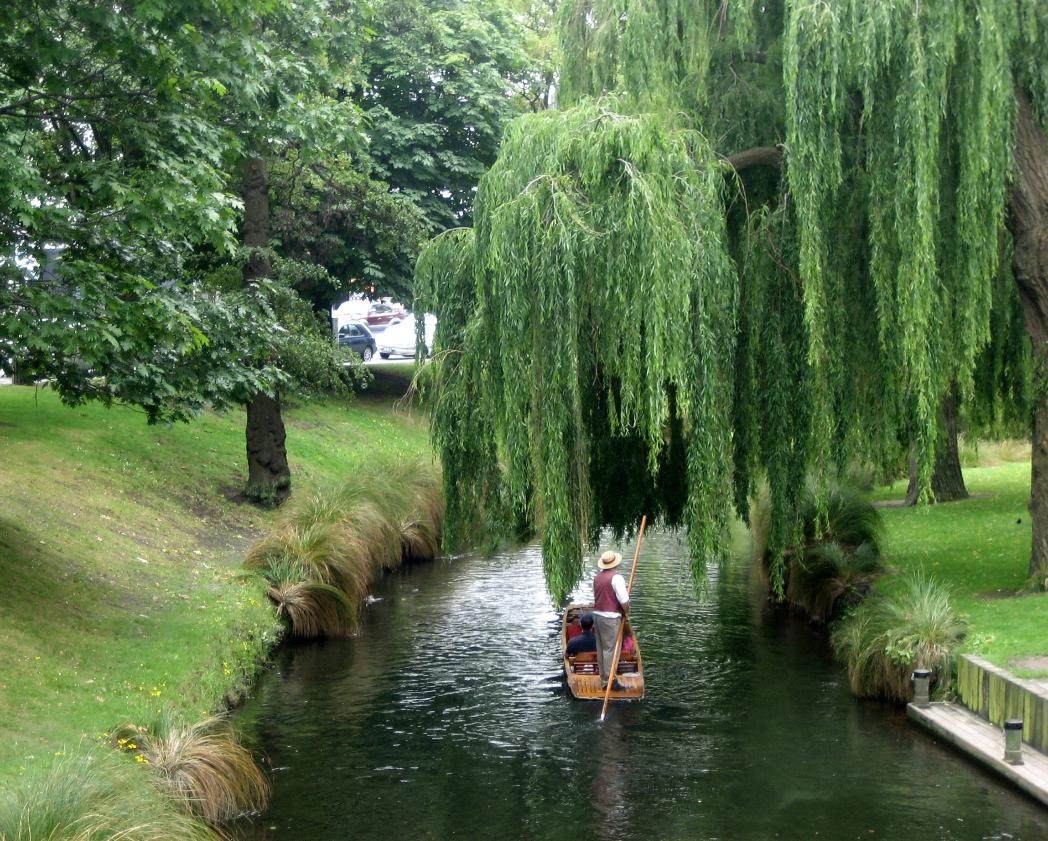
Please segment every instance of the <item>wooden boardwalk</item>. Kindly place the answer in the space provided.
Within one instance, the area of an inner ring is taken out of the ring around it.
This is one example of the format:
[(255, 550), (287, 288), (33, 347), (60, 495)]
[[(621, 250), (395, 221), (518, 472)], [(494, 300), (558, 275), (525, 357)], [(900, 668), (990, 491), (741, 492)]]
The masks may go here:
[(1046, 806), (1048, 806), (1048, 756), (1024, 744), (1022, 749), (1023, 765), (1010, 765), (1003, 760), (1004, 736), (1001, 729), (989, 723), (962, 706), (948, 703), (937, 702), (921, 707), (908, 704), (908, 716), (969, 756), (1005, 777)]

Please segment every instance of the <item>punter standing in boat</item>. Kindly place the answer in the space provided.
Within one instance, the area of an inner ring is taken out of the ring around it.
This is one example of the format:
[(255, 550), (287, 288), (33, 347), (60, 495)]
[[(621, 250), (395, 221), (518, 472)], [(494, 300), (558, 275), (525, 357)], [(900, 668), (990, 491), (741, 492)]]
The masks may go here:
[[(605, 689), (609, 679), (619, 627), (629, 609), (629, 595), (626, 583), (622, 575), (615, 571), (622, 561), (622, 554), (612, 551), (606, 551), (600, 558), (597, 565), (600, 570), (593, 581), (595, 606), (593, 613), (598, 653), (598, 666), (601, 679), (601, 688)], [(618, 691), (624, 689), (613, 676), (613, 690)]]

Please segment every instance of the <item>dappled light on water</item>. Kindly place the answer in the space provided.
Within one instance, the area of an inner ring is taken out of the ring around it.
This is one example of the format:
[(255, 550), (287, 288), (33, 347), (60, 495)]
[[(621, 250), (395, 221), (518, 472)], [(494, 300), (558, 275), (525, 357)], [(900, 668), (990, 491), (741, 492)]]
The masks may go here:
[[(599, 703), (573, 701), (563, 685), (558, 635), (559, 615), (545, 596), (539, 550), (529, 546), (488, 557), (466, 556), (415, 567), (382, 582), (356, 639), (287, 646), (242, 717), (276, 768), (270, 812), (240, 829), (244, 839), (478, 839), (664, 841), (934, 838), (938, 841), (1048, 838), (1048, 814), (941, 746), (885, 705), (852, 699), (843, 673), (830, 662), (824, 641), (807, 627), (767, 610), (742, 561), (713, 571), (708, 599), (695, 600), (683, 547), (673, 535), (655, 532), (646, 537), (636, 580), (634, 618), (645, 661), (646, 700), (612, 706), (607, 722), (598, 724)], [(576, 593), (589, 598), (588, 581)]]

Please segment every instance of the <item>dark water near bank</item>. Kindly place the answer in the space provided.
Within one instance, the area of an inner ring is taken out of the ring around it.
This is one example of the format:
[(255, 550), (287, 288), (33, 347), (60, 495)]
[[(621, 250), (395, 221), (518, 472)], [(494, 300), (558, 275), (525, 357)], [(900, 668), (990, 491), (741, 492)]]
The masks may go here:
[(415, 568), (383, 582), (360, 635), (352, 640), (285, 647), (242, 718), (276, 767), (272, 809), (244, 831), (244, 838), (298, 841), (424, 839), (495, 839), (656, 841), (857, 839), (959, 841), (974, 839), (1048, 840), (1048, 813), (941, 745), (885, 705), (853, 700), (843, 675), (828, 659), (825, 643), (803, 625), (766, 611), (742, 562), (717, 572), (707, 601), (693, 599), (676, 537), (657, 534), (647, 538), (635, 588), (634, 618), (646, 664), (647, 699), (616, 707), (602, 726), (595, 704), (573, 701), (562, 684), (556, 616), (544, 593), (538, 550), (529, 547), (488, 558), (470, 556)]

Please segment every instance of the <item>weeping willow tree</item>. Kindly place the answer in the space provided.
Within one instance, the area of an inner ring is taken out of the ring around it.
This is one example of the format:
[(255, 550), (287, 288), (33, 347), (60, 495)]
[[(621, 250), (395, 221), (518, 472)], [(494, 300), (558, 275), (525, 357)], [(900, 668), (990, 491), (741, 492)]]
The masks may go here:
[[(476, 509), (521, 515), (541, 531), (547, 581), (552, 594), (563, 595), (580, 577), (582, 544), (607, 522), (612, 500), (646, 495), (671, 452), (684, 458), (686, 504), (673, 506), (672, 521), (686, 508), (694, 557), (702, 559), (719, 550), (727, 509), (720, 502), (731, 490), (731, 404), (737, 277), (730, 259), (722, 200), (723, 172), (713, 149), (699, 133), (676, 126), (659, 113), (626, 113), (617, 99), (588, 101), (565, 112), (548, 111), (518, 122), (507, 135), (498, 161), (483, 178), (477, 198), (475, 232), (452, 231), (435, 241), (420, 260), (417, 277), (421, 305), (435, 309), (441, 318), (436, 347), (440, 368), (434, 417), (437, 446), (444, 462), (450, 521), (464, 522)], [(615, 444), (630, 452), (630, 469), (593, 471), (597, 462), (613, 460)]]
[[(781, 586), (781, 552), (797, 533), (797, 499), (807, 476), (825, 479), (849, 459), (885, 460), (912, 441), (920, 495), (929, 495), (944, 397), (955, 387), (961, 399), (993, 407), (978, 371), (993, 331), (994, 283), (1008, 252), (1037, 367), (1048, 361), (1048, 8), (1041, 0), (790, 0), (757, 4), (744, 0), (566, 0), (560, 11), (560, 110), (520, 118), (478, 191), (473, 232), (453, 232), (432, 242), (417, 266), (419, 301), (441, 315), (437, 346), (441, 369), (433, 418), (456, 535), (479, 516), (497, 528), (525, 521), (541, 533), (549, 590), (558, 599), (579, 579), (583, 546), (606, 525), (623, 531), (644, 512), (687, 527), (697, 581), (723, 545), (723, 526), (734, 511), (745, 518), (755, 478), (764, 474), (770, 487), (772, 577)], [(1048, 577), (1048, 395), (1042, 385), (1035, 392), (1032, 578)]]

